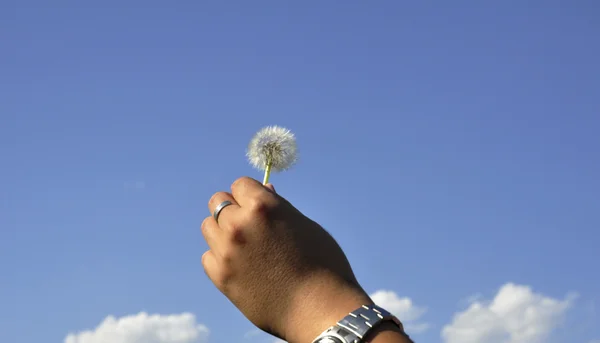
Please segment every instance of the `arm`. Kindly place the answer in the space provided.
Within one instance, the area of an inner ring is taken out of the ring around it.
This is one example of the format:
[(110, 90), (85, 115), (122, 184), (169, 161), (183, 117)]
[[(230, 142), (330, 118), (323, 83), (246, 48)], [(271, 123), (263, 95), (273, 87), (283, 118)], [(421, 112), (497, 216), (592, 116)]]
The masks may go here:
[(208, 205), (211, 215), (204, 220), (201, 227), (202, 233), (210, 249), (202, 256), (202, 263), (207, 275), (219, 290), (257, 327), (291, 343), (311, 343), (328, 328), (340, 322), (340, 326), (335, 328), (334, 336), (329, 331), (319, 339), (321, 343), (330, 342), (356, 343), (362, 336), (361, 343), (412, 343), (408, 337), (402, 334), (402, 330), (387, 321), (391, 316), (385, 309), (372, 307), (373, 302), (359, 284), (343, 251), (331, 235), (317, 223), (305, 216), (289, 202), (275, 192), (271, 185), (265, 186), (252, 178), (240, 178), (231, 185), (231, 192), (217, 192), (211, 198)]

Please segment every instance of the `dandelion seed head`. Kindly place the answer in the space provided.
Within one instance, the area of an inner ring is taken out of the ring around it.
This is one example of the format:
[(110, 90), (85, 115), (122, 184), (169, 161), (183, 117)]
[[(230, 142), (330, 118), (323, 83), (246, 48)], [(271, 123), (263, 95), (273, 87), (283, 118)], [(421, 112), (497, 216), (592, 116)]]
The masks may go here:
[(262, 129), (256, 133), (250, 142), (246, 154), (251, 165), (260, 170), (265, 170), (268, 162), (271, 160), (272, 166), (272, 171), (283, 171), (289, 169), (297, 160), (297, 148), (294, 134), (290, 130), (277, 126), (269, 126)]

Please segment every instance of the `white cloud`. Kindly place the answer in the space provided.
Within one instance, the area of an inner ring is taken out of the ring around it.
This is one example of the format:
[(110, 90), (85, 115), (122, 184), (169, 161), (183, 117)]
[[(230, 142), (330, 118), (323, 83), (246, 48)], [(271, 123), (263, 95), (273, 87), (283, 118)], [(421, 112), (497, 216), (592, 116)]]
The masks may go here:
[(427, 310), (425, 307), (416, 306), (410, 298), (406, 297), (399, 297), (395, 292), (387, 290), (379, 290), (370, 295), (373, 301), (378, 305), (389, 311), (397, 317), (398, 317), (403, 324), (406, 331), (410, 335), (426, 331), (430, 326), (428, 323), (418, 322), (419, 320)]
[(445, 343), (541, 343), (547, 338), (550, 332), (560, 324), (566, 311), (571, 305), (576, 295), (569, 295), (563, 300), (554, 299), (532, 291), (530, 287), (508, 283), (502, 286), (492, 301), (488, 302), (475, 299), (466, 310), (455, 314), (452, 323), (444, 327), (441, 334)]
[(149, 315), (143, 312), (136, 315), (127, 316), (119, 318), (109, 316), (99, 325), (93, 330), (79, 332), (70, 334), (65, 338), (64, 343), (179, 343), (206, 343), (208, 337), (209, 331), (207, 327), (197, 323), (194, 315), (190, 313), (185, 313), (173, 315)]

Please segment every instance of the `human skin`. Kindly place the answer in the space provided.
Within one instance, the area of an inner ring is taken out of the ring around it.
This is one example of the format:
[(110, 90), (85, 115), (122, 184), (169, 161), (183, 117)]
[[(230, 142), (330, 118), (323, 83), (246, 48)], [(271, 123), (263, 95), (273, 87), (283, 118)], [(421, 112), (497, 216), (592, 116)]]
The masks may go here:
[[(231, 192), (217, 192), (210, 199), (208, 205), (211, 215), (202, 222), (201, 231), (210, 248), (202, 255), (202, 262), (205, 272), (217, 288), (257, 327), (291, 343), (310, 343), (321, 333), (349, 313), (362, 305), (373, 304), (372, 300), (359, 284), (344, 253), (332, 236), (318, 224), (305, 216), (284, 198), (276, 193), (272, 185), (265, 186), (253, 178), (243, 177), (231, 184)], [(365, 340), (371, 343), (412, 343), (397, 326), (386, 323), (373, 330)], [(212, 215), (213, 210), (224, 201), (229, 201), (233, 204), (222, 209), (216, 222)]]

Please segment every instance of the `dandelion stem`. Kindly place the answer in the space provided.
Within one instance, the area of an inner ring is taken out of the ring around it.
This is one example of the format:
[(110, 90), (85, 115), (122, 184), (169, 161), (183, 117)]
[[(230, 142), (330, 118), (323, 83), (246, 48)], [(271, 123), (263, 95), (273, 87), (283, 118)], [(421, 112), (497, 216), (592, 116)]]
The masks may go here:
[(269, 158), (267, 163), (266, 165), (264, 177), (263, 181), (263, 185), (265, 185), (268, 183), (272, 167), (272, 158)]

